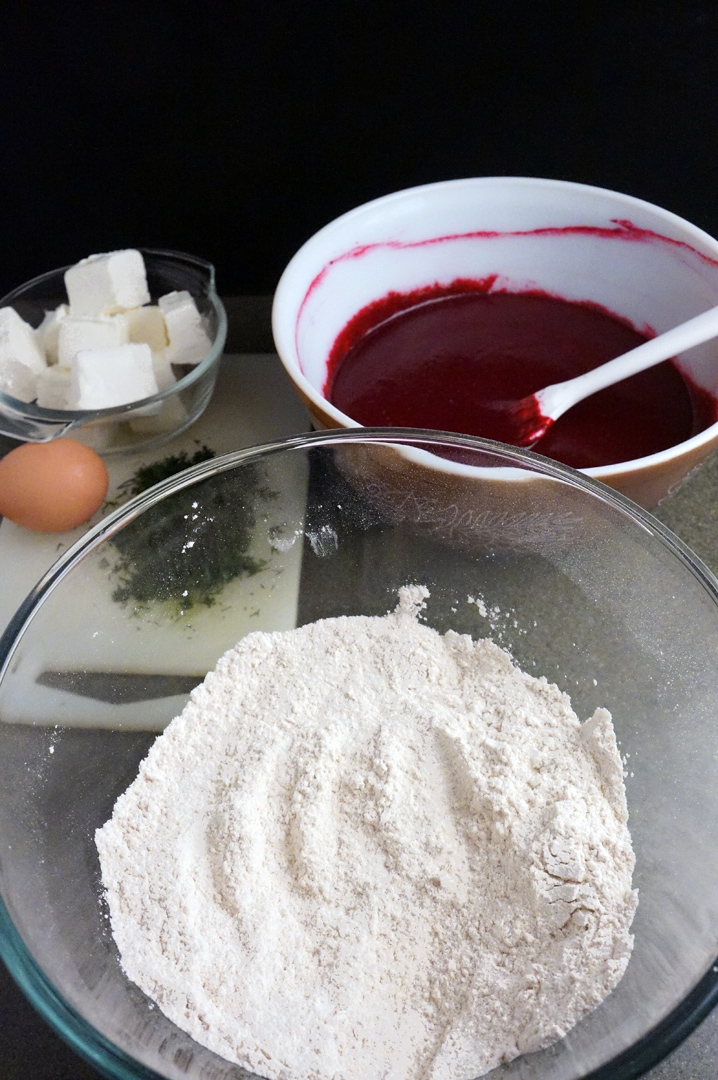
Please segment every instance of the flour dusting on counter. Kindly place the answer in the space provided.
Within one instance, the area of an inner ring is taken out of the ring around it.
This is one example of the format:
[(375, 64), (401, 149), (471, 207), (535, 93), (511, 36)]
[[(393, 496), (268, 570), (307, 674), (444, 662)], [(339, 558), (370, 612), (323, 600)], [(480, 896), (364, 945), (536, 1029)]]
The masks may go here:
[(215, 1053), (273, 1080), (468, 1080), (521, 1053), (546, 1046), (562, 1036), (613, 989), (625, 970), (633, 944), (629, 929), (636, 906), (623, 776), (610, 715), (601, 708), (582, 725), (557, 687), (520, 671), (498, 646), (451, 632), (442, 636), (416, 619), (428, 590), (414, 585), (401, 590), (398, 608), (387, 616), (326, 619), (288, 632), (250, 634), (225, 655), (153, 747), (97, 838), (114, 935), (125, 971), (174, 1022)]

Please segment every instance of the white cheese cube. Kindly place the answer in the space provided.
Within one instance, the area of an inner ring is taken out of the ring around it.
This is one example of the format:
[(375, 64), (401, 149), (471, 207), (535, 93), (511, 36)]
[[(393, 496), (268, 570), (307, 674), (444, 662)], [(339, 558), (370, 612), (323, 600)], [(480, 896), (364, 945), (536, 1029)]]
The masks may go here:
[(56, 364), (58, 360), (58, 351), (59, 329), (61, 321), (69, 314), (69, 307), (65, 304), (61, 304), (53, 311), (46, 311), (42, 323), (36, 328), (35, 333), (38, 344), (44, 353), (48, 364)]
[(70, 369), (54, 365), (49, 367), (37, 377), (37, 403), (40, 407), (56, 410), (62, 410), (70, 408), (69, 403), (71, 379)]
[(37, 375), (47, 367), (45, 357), (37, 342), (33, 328), (21, 318), (13, 308), (9, 307), (0, 308), (0, 365), (4, 366), (9, 361), (15, 361), (23, 365)]
[(105, 409), (140, 400), (156, 394), (158, 389), (153, 367), (151, 348), (146, 344), (126, 344), (111, 348), (101, 348), (82, 351), (77, 354), (72, 362), (69, 407), (73, 409)]
[(67, 270), (64, 277), (72, 315), (90, 315), (111, 314), (147, 304), (150, 300), (143, 257), (139, 251), (132, 249), (92, 255)]
[(77, 353), (84, 350), (115, 347), (128, 342), (128, 329), (125, 315), (103, 316), (78, 316), (70, 314), (60, 322), (58, 334), (58, 362), (61, 366), (69, 368)]
[[(178, 381), (173, 371), (166, 349), (159, 352), (152, 352), (153, 366), (158, 389), (158, 393), (174, 385)], [(145, 419), (158, 416), (166, 413), (168, 402), (156, 402), (150, 405), (143, 406), (128, 415), (127, 419), (131, 421), (135, 418)], [(161, 425), (158, 429), (150, 427), (145, 432), (165, 430)]]
[(167, 333), (164, 318), (159, 307), (154, 304), (127, 311), (124, 316), (127, 321), (130, 342), (149, 344), (154, 353), (164, 350), (168, 343)]
[(153, 362), (153, 366), (159, 391), (165, 390), (176, 383), (177, 380), (172, 368), (171, 360), (167, 353), (166, 349), (152, 352)]
[(190, 293), (184, 290), (170, 293), (160, 298), (158, 304), (165, 321), (169, 342), (169, 354), (173, 364), (196, 364), (203, 360), (211, 348), (212, 343), (206, 331), (202, 318)]
[(27, 403), (35, 400), (37, 393), (37, 385), (39, 376), (24, 364), (16, 360), (9, 359), (0, 362), (0, 391), (23, 402)]

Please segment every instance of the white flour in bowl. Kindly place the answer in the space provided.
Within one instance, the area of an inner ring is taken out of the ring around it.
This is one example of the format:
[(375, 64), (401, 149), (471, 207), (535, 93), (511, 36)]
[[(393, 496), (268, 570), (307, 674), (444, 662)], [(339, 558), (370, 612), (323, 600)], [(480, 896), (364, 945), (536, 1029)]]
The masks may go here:
[(289, 632), (251, 634), (228, 652), (153, 747), (97, 839), (114, 934), (125, 971), (177, 1025), (218, 1054), (272, 1080), (466, 1080), (559, 1038), (612, 990), (624, 972), (633, 945), (629, 929), (636, 905), (622, 768), (609, 713), (600, 709), (582, 726), (557, 687), (521, 672), (496, 645), (450, 632), (443, 636), (416, 621), (427, 589), (402, 588), (398, 609), (386, 617), (331, 618)]

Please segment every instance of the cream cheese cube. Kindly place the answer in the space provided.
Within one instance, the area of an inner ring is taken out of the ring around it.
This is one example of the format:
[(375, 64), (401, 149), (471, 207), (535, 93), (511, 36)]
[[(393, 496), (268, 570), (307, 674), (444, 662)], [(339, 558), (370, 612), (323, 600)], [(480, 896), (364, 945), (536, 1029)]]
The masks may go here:
[(109, 408), (144, 399), (158, 393), (158, 388), (154, 372), (151, 348), (146, 344), (127, 343), (113, 348), (101, 348), (80, 351), (73, 360), (71, 367), (71, 382), (69, 405), (71, 409), (89, 410)]
[(148, 305), (127, 311), (124, 316), (127, 321), (130, 342), (149, 344), (154, 353), (165, 349), (168, 344), (168, 338), (164, 318), (159, 307), (155, 305)]
[(47, 367), (44, 354), (38, 344), (33, 328), (21, 318), (13, 308), (9, 307), (0, 308), (0, 365), (4, 366), (8, 361), (15, 361), (23, 365), (37, 375)]
[(70, 407), (68, 403), (69, 399), (71, 379), (70, 369), (56, 365), (49, 367), (37, 377), (37, 403), (40, 407), (56, 410), (65, 410)]
[(153, 366), (159, 391), (163, 391), (174, 385), (177, 381), (176, 377), (173, 371), (170, 358), (167, 354), (167, 349), (152, 352), (153, 362)]
[(135, 248), (93, 255), (66, 270), (64, 277), (72, 315), (89, 315), (112, 314), (147, 304), (150, 300), (143, 257)]
[(37, 395), (37, 387), (39, 376), (27, 366), (19, 361), (10, 359), (0, 362), (0, 391), (16, 399), (26, 403), (34, 401)]
[(58, 360), (58, 344), (60, 323), (69, 313), (69, 306), (61, 303), (54, 311), (46, 311), (42, 323), (35, 329), (36, 341), (44, 353), (48, 364), (56, 364)]
[(69, 368), (76, 354), (84, 350), (115, 347), (128, 342), (128, 329), (125, 315), (103, 316), (78, 316), (70, 314), (60, 322), (58, 333), (58, 362), (60, 366)]
[(170, 293), (160, 298), (158, 304), (165, 321), (169, 341), (168, 354), (173, 364), (190, 364), (195, 365), (203, 360), (212, 347), (212, 343), (206, 331), (202, 318), (190, 293), (184, 290)]

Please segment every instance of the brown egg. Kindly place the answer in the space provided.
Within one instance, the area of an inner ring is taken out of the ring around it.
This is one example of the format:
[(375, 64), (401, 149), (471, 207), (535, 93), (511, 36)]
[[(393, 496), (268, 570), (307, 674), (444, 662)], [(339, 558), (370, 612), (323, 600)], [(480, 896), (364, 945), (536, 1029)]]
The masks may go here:
[(88, 520), (101, 505), (108, 490), (109, 478), (105, 464), (96, 452), (76, 440), (63, 437), (44, 444), (26, 443), (13, 450), (0, 460), (0, 514), (28, 529), (46, 532), (61, 532), (72, 528)]

